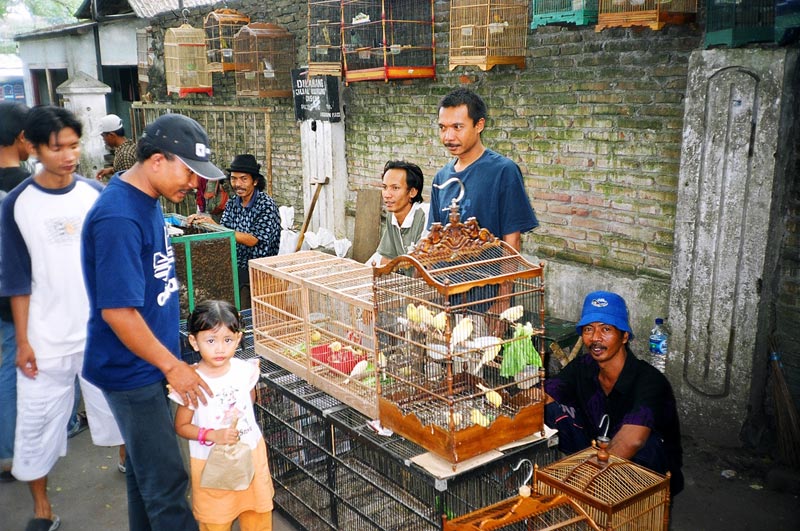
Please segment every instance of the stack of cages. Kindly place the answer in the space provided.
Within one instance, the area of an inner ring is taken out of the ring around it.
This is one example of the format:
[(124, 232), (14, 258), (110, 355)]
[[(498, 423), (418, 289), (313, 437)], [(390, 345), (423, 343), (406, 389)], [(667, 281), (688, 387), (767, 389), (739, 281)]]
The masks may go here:
[(210, 72), (225, 72), (236, 70), (236, 63), (234, 57), (234, 39), (239, 30), (245, 25), (250, 24), (250, 17), (232, 9), (225, 8), (212, 11), (204, 18), (204, 25), (206, 44), (206, 51), (208, 58), (208, 68)]
[(435, 53), (433, 23), (433, 1), (415, 0), (344, 0), (342, 4), (343, 22), (343, 53), (345, 77), (346, 82), (377, 80), (435, 78)]
[(754, 42), (771, 42), (774, 38), (775, 12), (775, 0), (749, 0), (744, 2), (732, 0), (707, 0), (706, 11), (705, 46), (724, 45), (735, 47)]
[(294, 60), (294, 36), (285, 29), (277, 25), (269, 23), (251, 23), (242, 27), (236, 35), (234, 41), (234, 50), (236, 65), (236, 96), (263, 97), (291, 97), (291, 71)]
[(267, 387), (255, 409), (268, 447), (271, 474), (275, 485), (275, 504), (303, 529), (382, 530), (441, 530), (442, 515), (453, 518), (513, 496), (520, 485), (518, 464), (522, 458), (543, 466), (558, 459), (558, 450), (543, 443), (516, 448), (499, 459), (442, 480), (408, 461), (423, 452), (422, 448), (396, 434), (388, 436), (379, 435), (366, 424), (369, 419), (291, 373), (267, 361), (264, 374)]
[(605, 442), (598, 448), (593, 446), (534, 471), (534, 489), (539, 494), (564, 494), (573, 500), (586, 511), (599, 528), (610, 531), (629, 531), (643, 529), (664, 531), (668, 530), (670, 497), (669, 490), (669, 474), (664, 476), (623, 458), (612, 455), (605, 451)]
[(409, 255), (403, 255), (374, 270), (376, 330), (380, 362), (386, 367), (379, 382), (379, 413), (382, 424), (452, 463), (457, 463), (538, 432), (543, 435), (544, 373), (539, 352), (543, 352), (544, 318), (543, 263), (535, 266), (504, 242), (478, 226), (474, 218), (460, 223), (458, 208), (453, 204), (448, 225), (434, 224), (428, 237)]
[(452, 70), (458, 66), (476, 66), (484, 71), (489, 70), (496, 65), (514, 65), (520, 69), (525, 69), (526, 43), (528, 24), (528, 7), (530, 0), (452, 0), (450, 10), (450, 44), (449, 69)]
[(338, 77), (342, 76), (342, 21), (341, 0), (309, 0), (308, 5), (308, 76), (321, 75), (329, 75)]
[(531, 29), (535, 29), (539, 26), (560, 23), (570, 23), (579, 26), (593, 24), (597, 22), (598, 9), (598, 0), (532, 0), (532, 15)]
[(198, 223), (188, 224), (184, 215), (174, 214), (165, 214), (165, 221), (174, 253), (176, 275), (180, 284), (180, 318), (184, 321), (194, 309), (197, 302), (208, 299), (227, 300), (240, 309), (235, 232), (222, 226), (208, 223)]
[(203, 93), (213, 97), (212, 76), (207, 67), (207, 60), (204, 31), (184, 23), (179, 27), (166, 30), (164, 38), (164, 50), (165, 70), (168, 94), (178, 94), (180, 98), (193, 93)]
[(250, 260), (251, 292), (256, 352), (368, 416), (377, 418), (377, 362), (374, 345), (372, 289), (372, 269), (365, 264), (315, 251), (305, 251), (300, 253)]
[(443, 531), (549, 531), (553, 530), (576, 531), (601, 531), (583, 509), (564, 495), (532, 496), (528, 490), (515, 497), (449, 521), (444, 519)]
[(697, 0), (599, 0), (598, 24), (594, 27), (596, 32), (606, 28), (619, 27), (647, 26), (654, 30), (660, 30), (667, 24), (684, 24), (694, 21), (697, 11)]

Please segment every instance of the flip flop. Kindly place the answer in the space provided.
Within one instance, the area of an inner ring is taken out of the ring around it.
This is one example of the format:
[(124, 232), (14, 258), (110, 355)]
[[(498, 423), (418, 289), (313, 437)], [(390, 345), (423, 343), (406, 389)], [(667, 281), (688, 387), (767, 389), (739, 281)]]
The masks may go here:
[(56, 531), (60, 526), (61, 521), (57, 515), (53, 515), (52, 519), (40, 518), (34, 518), (29, 521), (24, 531)]

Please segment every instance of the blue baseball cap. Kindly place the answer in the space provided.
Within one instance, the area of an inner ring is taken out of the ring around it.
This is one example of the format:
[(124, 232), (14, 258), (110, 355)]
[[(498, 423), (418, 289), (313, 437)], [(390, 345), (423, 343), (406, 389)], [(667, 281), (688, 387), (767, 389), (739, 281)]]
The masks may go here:
[(634, 335), (629, 324), (628, 312), (626, 304), (624, 299), (616, 293), (604, 291), (595, 291), (587, 295), (584, 301), (582, 313), (580, 320), (576, 326), (577, 333), (581, 335), (583, 326), (596, 322), (607, 324), (614, 326), (620, 330), (628, 333), (631, 340), (633, 339)]

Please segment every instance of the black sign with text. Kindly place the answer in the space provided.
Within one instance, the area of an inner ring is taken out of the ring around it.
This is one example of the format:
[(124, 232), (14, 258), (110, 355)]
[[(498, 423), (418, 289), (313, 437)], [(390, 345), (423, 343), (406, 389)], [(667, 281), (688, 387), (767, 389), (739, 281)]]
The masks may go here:
[(342, 117), (340, 108), (339, 89), (339, 79), (334, 76), (308, 76), (308, 69), (294, 69), (291, 71), (295, 114), (296, 120), (319, 120), (333, 122), (340, 122)]

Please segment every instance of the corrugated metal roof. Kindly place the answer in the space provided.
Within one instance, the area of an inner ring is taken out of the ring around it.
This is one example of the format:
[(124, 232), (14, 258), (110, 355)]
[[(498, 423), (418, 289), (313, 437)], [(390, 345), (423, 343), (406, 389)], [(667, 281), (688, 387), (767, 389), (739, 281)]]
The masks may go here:
[(138, 16), (145, 19), (153, 17), (159, 14), (172, 11), (178, 13), (184, 8), (192, 9), (197, 7), (212, 6), (219, 3), (219, 1), (197, 0), (128, 0), (128, 2)]

